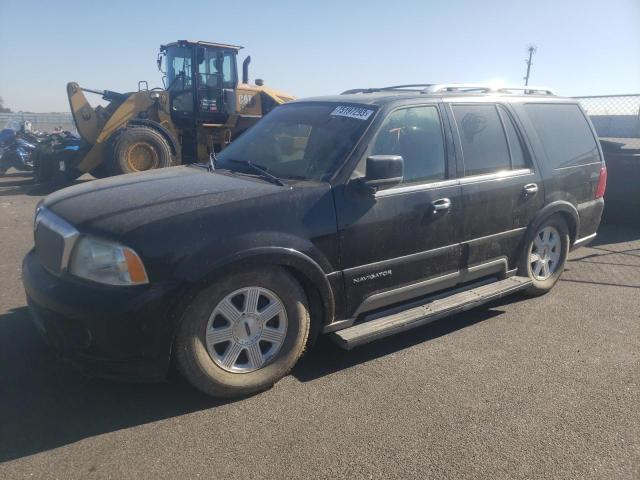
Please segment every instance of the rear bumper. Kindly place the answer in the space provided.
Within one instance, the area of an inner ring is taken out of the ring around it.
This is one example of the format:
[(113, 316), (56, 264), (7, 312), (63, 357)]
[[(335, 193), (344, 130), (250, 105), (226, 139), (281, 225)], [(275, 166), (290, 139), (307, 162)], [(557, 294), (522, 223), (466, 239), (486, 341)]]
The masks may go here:
[(591, 201), (578, 204), (577, 207), (579, 218), (579, 231), (577, 232), (576, 239), (572, 246), (572, 250), (589, 244), (596, 237), (596, 233), (601, 221), (602, 215), (604, 208), (604, 198), (600, 198)]
[(102, 376), (136, 380), (157, 380), (165, 377), (169, 366), (171, 347), (176, 321), (171, 313), (177, 297), (175, 289), (165, 285), (148, 285), (137, 287), (111, 287), (92, 284), (68, 278), (60, 278), (48, 272), (39, 262), (32, 250), (23, 260), (23, 281), (33, 321), (39, 331), (59, 356), (89, 373)]

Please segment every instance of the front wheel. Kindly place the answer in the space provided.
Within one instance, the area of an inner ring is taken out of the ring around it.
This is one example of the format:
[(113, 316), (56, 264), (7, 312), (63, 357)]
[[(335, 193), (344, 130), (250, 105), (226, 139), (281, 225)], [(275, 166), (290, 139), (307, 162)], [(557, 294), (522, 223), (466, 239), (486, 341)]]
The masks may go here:
[(564, 269), (566, 263), (570, 242), (568, 227), (563, 218), (558, 215), (554, 215), (546, 220), (530, 234), (525, 243), (525, 247), (519, 267), (519, 274), (530, 278), (533, 283), (525, 292), (534, 296), (541, 295), (551, 290), (559, 279)]
[(201, 291), (195, 298), (184, 314), (175, 343), (175, 354), (179, 370), (195, 387), (210, 395), (220, 397), (233, 397), (254, 393), (268, 388), (289, 372), (303, 352), (309, 335), (310, 323), (308, 303), (302, 287), (284, 270), (276, 268), (240, 272), (226, 276), (217, 283)]

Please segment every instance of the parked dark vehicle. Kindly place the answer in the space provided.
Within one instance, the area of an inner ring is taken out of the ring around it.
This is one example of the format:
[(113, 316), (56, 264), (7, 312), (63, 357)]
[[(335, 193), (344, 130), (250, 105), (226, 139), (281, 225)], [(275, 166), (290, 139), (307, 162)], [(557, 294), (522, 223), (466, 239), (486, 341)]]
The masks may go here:
[(213, 396), (235, 396), (263, 390), (285, 375), (319, 334), (329, 334), (346, 349), (521, 291), (537, 296), (550, 290), (562, 274), (569, 251), (594, 239), (602, 211), (607, 170), (593, 128), (577, 102), (534, 87), (515, 95), (516, 88), (493, 89), (472, 85), (429, 85), (353, 91), (345, 95), (297, 101), (278, 107), (205, 166), (178, 167), (91, 182), (53, 193), (38, 207), (35, 222), (35, 247), (24, 259), (23, 280), (36, 325), (63, 356), (102, 375), (164, 378), (172, 360), (191, 384)]

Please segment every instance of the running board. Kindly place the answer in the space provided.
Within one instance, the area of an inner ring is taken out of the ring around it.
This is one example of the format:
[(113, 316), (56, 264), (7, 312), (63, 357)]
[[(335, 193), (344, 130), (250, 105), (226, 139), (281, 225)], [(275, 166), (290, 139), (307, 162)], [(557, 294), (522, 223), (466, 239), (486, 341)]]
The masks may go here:
[(399, 312), (360, 323), (353, 326), (330, 334), (332, 338), (342, 348), (349, 350), (357, 346), (429, 323), (447, 316), (467, 310), (524, 289), (530, 286), (532, 282), (528, 277), (513, 276), (506, 279), (494, 282), (434, 300), (428, 303)]

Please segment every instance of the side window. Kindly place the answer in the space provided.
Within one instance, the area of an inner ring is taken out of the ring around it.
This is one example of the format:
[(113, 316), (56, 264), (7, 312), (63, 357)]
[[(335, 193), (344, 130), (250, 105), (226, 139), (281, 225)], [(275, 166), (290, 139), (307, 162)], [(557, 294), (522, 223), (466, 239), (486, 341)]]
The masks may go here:
[(594, 163), (600, 161), (599, 153), (596, 141), (583, 114), (576, 104), (526, 104), (524, 107), (542, 143), (547, 157), (553, 169)]
[(218, 74), (217, 63), (217, 52), (213, 50), (204, 49), (198, 53), (198, 72), (200, 76), (200, 83), (205, 86), (214, 88), (217, 87), (218, 79), (217, 72)]
[(235, 53), (225, 52), (223, 58), (222, 66), (223, 80), (223, 84), (225, 88), (234, 88), (236, 83), (235, 72)]
[(511, 156), (511, 165), (512, 169), (522, 169), (529, 168), (521, 141), (510, 114), (506, 110), (503, 106), (498, 106), (500, 114), (507, 136), (508, 143)]
[(391, 113), (385, 120), (373, 141), (373, 146), (367, 155), (401, 155), (404, 160), (404, 183), (412, 183), (445, 179), (445, 153), (441, 122), (437, 108), (433, 106), (420, 106), (418, 107), (402, 108)]
[(495, 105), (489, 104), (478, 104), (474, 105), (451, 105), (460, 136), (462, 146), (464, 163), (464, 172), (465, 176), (493, 173), (498, 171), (511, 169), (509, 150), (504, 131)]

